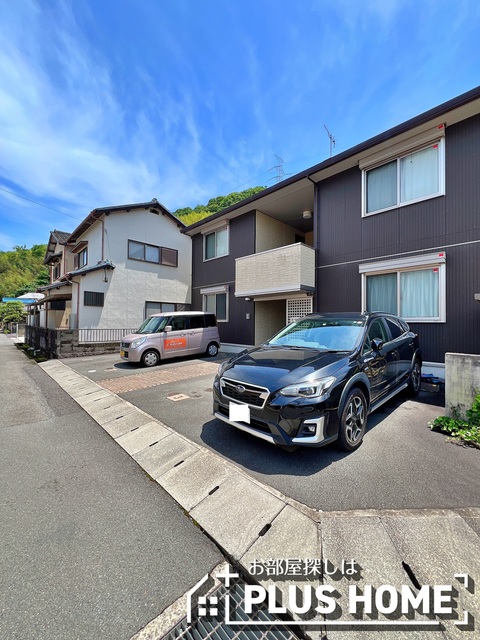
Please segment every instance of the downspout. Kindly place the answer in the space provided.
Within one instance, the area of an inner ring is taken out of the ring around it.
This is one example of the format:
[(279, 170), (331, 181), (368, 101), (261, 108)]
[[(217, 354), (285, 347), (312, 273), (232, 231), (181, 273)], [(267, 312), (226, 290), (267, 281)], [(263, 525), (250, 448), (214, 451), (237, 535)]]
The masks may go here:
[(73, 286), (73, 284), (77, 285), (77, 305), (76, 312), (77, 310), (76, 316), (75, 327), (71, 327), (71, 329), (78, 329), (79, 327), (79, 316), (80, 296), (80, 283), (72, 279), (71, 281), (70, 281)]
[(105, 223), (103, 217), (100, 221), (102, 226), (102, 230), (101, 249), (101, 260), (104, 261), (104, 257), (105, 237)]
[(317, 203), (317, 183), (307, 174), (307, 178), (314, 186), (314, 197), (313, 220), (313, 246), (315, 254), (315, 283), (314, 306), (314, 311), (318, 312), (319, 303), (318, 299), (319, 295), (318, 276), (318, 262), (319, 244), (318, 240), (319, 226), (319, 213)]

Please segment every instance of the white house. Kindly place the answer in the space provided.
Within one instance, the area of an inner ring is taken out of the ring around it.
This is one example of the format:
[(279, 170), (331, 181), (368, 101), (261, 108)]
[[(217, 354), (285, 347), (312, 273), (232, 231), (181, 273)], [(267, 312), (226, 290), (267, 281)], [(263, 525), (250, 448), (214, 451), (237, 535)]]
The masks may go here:
[(155, 199), (150, 202), (114, 206), (94, 209), (71, 234), (55, 231), (51, 233), (45, 263), (51, 265), (51, 284), (40, 289), (47, 295), (41, 304), (40, 321), (35, 324), (46, 328), (93, 329), (133, 329), (147, 316), (158, 311), (189, 310), (191, 302), (191, 238), (179, 232), (185, 225)]

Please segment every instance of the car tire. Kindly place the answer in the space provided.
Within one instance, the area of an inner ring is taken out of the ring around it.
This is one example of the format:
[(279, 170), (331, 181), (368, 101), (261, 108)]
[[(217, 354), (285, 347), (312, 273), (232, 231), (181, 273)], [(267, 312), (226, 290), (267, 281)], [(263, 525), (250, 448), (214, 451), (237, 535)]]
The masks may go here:
[(415, 359), (413, 363), (412, 368), (410, 372), (408, 383), (408, 394), (412, 397), (417, 396), (420, 390), (421, 386), (421, 366), (419, 361)]
[(160, 361), (160, 356), (158, 352), (154, 350), (147, 350), (142, 355), (141, 359), (143, 366), (148, 367), (152, 367), (158, 365)]
[(206, 355), (210, 357), (215, 357), (218, 353), (218, 346), (215, 342), (211, 342), (207, 347), (206, 351)]
[(340, 416), (339, 425), (339, 433), (338, 437), (339, 445), (343, 450), (351, 452), (358, 448), (361, 444), (366, 430), (367, 420), (367, 404), (364, 393), (359, 388), (354, 388), (349, 393)]

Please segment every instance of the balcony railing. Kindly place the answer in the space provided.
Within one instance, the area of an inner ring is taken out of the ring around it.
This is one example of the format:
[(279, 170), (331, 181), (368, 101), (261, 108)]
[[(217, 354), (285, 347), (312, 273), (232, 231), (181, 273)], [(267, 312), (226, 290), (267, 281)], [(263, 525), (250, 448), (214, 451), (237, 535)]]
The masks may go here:
[(236, 259), (235, 296), (240, 297), (249, 297), (276, 294), (284, 294), (304, 292), (313, 292), (315, 287), (315, 249), (301, 243), (296, 243), (267, 251), (243, 257)]

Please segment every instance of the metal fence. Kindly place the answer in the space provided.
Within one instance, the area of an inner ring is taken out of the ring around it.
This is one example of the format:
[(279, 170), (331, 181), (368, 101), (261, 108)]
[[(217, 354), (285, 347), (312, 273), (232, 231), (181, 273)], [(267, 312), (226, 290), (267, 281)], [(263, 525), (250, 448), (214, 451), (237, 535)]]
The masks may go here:
[(99, 343), (120, 342), (125, 335), (135, 332), (137, 328), (132, 329), (78, 329), (78, 340), (79, 344), (90, 343)]

